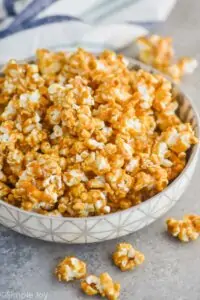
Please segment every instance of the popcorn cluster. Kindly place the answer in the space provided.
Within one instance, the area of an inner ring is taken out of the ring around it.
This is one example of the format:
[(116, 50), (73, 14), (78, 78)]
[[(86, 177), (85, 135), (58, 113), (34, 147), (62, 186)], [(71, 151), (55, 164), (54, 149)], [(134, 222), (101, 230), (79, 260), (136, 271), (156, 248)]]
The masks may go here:
[(139, 59), (143, 62), (154, 67), (155, 68), (165, 73), (176, 81), (178, 81), (186, 74), (190, 74), (194, 71), (198, 64), (196, 60), (192, 58), (188, 57), (182, 57), (175, 62), (173, 60), (174, 54), (174, 50), (172, 46), (172, 38), (168, 37), (163, 37), (156, 35), (152, 35), (150, 36), (143, 36), (138, 38), (136, 42), (139, 49)]
[(168, 232), (173, 236), (179, 238), (179, 240), (180, 240), (184, 242), (188, 242), (191, 240), (195, 240), (199, 237), (200, 233), (200, 216), (196, 215), (186, 215), (188, 216), (184, 216), (183, 220), (177, 220), (173, 218), (170, 218), (166, 221), (167, 225)]
[(57, 277), (59, 281), (67, 281), (65, 282), (71, 281), (76, 279), (80, 279), (85, 277), (86, 275), (86, 264), (82, 261), (75, 257), (69, 256), (62, 260), (56, 268), (55, 270), (55, 274)]
[(117, 266), (123, 271), (131, 270), (137, 266), (143, 263), (145, 259), (144, 255), (139, 251), (135, 250), (131, 244), (127, 243), (120, 243), (119, 245), (118, 243), (116, 250), (113, 254), (113, 260), (116, 266)]
[(81, 283), (81, 287), (84, 292), (85, 293), (90, 296), (96, 295), (98, 294), (102, 296), (102, 297), (106, 297), (109, 300), (117, 300), (119, 296), (120, 290), (120, 284), (114, 282), (108, 273), (101, 273), (99, 277), (92, 275), (87, 276)]
[(178, 105), (170, 82), (160, 75), (154, 75), (142, 70), (129, 70), (126, 61), (122, 56), (106, 50), (97, 57), (92, 54), (80, 49), (73, 53), (60, 52), (56, 53), (42, 49), (38, 49), (36, 63), (24, 64), (19, 64), (14, 60), (9, 61), (4, 70), (4, 75), (0, 80), (0, 101), (1, 109), (0, 122), (0, 196), (5, 201), (22, 209), (48, 215), (78, 217), (83, 217), (107, 214), (136, 205), (163, 190), (182, 170), (186, 163), (186, 154), (191, 145), (198, 142), (190, 124), (183, 124), (176, 113)]

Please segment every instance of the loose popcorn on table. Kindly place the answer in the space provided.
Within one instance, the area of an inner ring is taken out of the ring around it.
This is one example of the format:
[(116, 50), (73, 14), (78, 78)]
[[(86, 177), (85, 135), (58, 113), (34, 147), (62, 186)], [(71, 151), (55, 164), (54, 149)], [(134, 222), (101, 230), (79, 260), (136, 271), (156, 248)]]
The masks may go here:
[(131, 270), (137, 266), (143, 263), (145, 259), (145, 256), (139, 251), (135, 250), (131, 244), (127, 243), (120, 243), (119, 245), (118, 243), (116, 250), (113, 254), (113, 260), (115, 265), (121, 269), (121, 271), (126, 271)]
[(183, 220), (177, 220), (173, 218), (169, 218), (166, 222), (168, 231), (172, 236), (179, 238), (179, 240), (183, 241), (184, 242), (188, 242), (191, 240), (195, 240), (199, 237), (200, 233), (200, 216), (198, 215), (188, 215), (184, 216)]
[(71, 281), (76, 279), (80, 279), (85, 277), (86, 275), (86, 264), (82, 261), (75, 257), (70, 256), (68, 257), (67, 257), (59, 263), (55, 270), (55, 274), (59, 281), (67, 281), (65, 282)]
[(168, 37), (163, 37), (156, 35), (149, 36), (144, 36), (140, 37), (135, 41), (139, 49), (139, 59), (143, 62), (154, 67), (155, 68), (165, 73), (169, 76), (173, 78), (173, 80), (178, 81), (186, 74), (191, 74), (197, 68), (198, 64), (197, 60), (189, 57), (183, 57), (174, 62), (173, 57), (174, 59), (174, 50), (172, 44), (172, 38)]
[(103, 273), (99, 275), (101, 276), (89, 275), (81, 282), (81, 287), (85, 294), (90, 295), (88, 296), (98, 295), (102, 295), (100, 296), (105, 297), (109, 300), (115, 300), (119, 299), (120, 289), (120, 284), (113, 281), (109, 274), (107, 273)]
[[(80, 48), (75, 53), (59, 52), (55, 53), (45, 49), (38, 49), (36, 55), (36, 62), (21, 64), (12, 59), (5, 66), (3, 75), (0, 79), (0, 101), (1, 107), (0, 126), (0, 197), (6, 202), (28, 211), (32, 211), (49, 216), (78, 217), (84, 217), (109, 214), (139, 204), (163, 190), (172, 180), (178, 176), (185, 166), (187, 161), (187, 151), (198, 141), (190, 124), (182, 122), (176, 113), (179, 106), (173, 93), (171, 83), (161, 75), (153, 75), (141, 69), (137, 71), (128, 69), (127, 65), (122, 55), (106, 50), (97, 57)], [(166, 50), (166, 54), (161, 58), (170, 59), (172, 55), (171, 50)], [(171, 40), (166, 40), (162, 47), (167, 47)]]

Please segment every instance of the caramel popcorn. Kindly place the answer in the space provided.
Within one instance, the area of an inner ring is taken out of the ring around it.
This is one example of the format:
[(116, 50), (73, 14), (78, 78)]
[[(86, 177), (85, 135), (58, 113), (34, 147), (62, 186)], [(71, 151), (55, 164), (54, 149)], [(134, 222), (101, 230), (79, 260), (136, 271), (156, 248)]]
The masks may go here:
[(169, 218), (166, 222), (168, 231), (172, 236), (177, 237), (182, 241), (184, 242), (188, 242), (191, 240), (195, 240), (199, 237), (200, 233), (200, 216), (196, 215), (187, 215), (185, 216), (184, 216), (183, 220), (178, 220), (171, 218)]
[[(198, 141), (190, 124), (182, 122), (176, 113), (179, 105), (173, 92), (171, 83), (161, 75), (154, 75), (141, 69), (137, 71), (129, 69), (123, 56), (107, 50), (101, 53), (98, 57), (81, 49), (73, 53), (61, 52), (55, 53), (45, 49), (39, 49), (36, 54), (36, 63), (20, 64), (14, 60), (10, 60), (4, 69), (4, 74), (0, 81), (0, 101), (1, 107), (0, 124), (0, 193), (3, 200), (22, 209), (50, 216), (81, 217), (103, 215), (136, 205), (163, 190), (183, 169), (186, 163), (187, 151)], [(167, 39), (161, 47), (167, 53), (158, 59), (157, 64), (169, 59), (172, 55), (171, 50), (167, 50), (171, 41)], [(184, 64), (180, 62), (183, 69)]]
[(113, 260), (116, 266), (117, 266), (123, 271), (131, 270), (137, 266), (143, 263), (145, 258), (143, 254), (140, 252), (134, 249), (132, 245), (128, 243), (120, 243), (119, 245), (118, 243), (116, 250), (113, 254)]
[(94, 275), (88, 275), (81, 283), (81, 287), (84, 292), (85, 293), (90, 296), (96, 295), (98, 294), (102, 296), (102, 297), (106, 297), (109, 300), (117, 300), (119, 296), (120, 290), (120, 284), (114, 282), (108, 273), (103, 273), (98, 277)]
[(71, 281), (76, 279), (80, 279), (85, 277), (86, 273), (86, 264), (82, 261), (75, 257), (70, 256), (68, 257), (67, 257), (59, 263), (55, 270), (55, 274), (59, 281), (67, 281), (65, 282)]
[(163, 37), (156, 35), (152, 35), (147, 37), (143, 36), (138, 38), (136, 42), (139, 49), (139, 59), (143, 62), (154, 67), (155, 68), (165, 73), (169, 76), (173, 78), (173, 80), (178, 81), (186, 74), (190, 74), (195, 70), (199, 63), (195, 59), (188, 57), (183, 57), (179, 59), (175, 63), (173, 60), (174, 54), (174, 50), (172, 46), (172, 38), (168, 37)]

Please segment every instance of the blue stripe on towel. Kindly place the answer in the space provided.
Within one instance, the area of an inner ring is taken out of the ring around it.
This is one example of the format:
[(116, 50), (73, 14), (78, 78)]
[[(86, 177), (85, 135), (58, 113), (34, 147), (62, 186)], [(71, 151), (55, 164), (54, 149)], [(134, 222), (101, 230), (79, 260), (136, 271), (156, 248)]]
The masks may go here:
[(25, 7), (23, 11), (19, 14), (18, 15), (13, 22), (9, 25), (7, 29), (13, 31), (11, 32), (17, 31), (23, 28), (22, 24), (23, 25), (27, 22), (28, 22), (38, 15), (40, 12), (49, 6), (54, 2), (57, 0), (33, 0), (32, 2)]
[(3, 3), (3, 4), (8, 16), (16, 16), (16, 14), (14, 4), (14, 0), (4, 0)]
[(75, 17), (66, 15), (66, 16), (59, 15), (56, 15), (52, 16), (46, 17), (39, 19), (37, 19), (21, 25), (18, 29), (17, 31), (12, 28), (8, 28), (2, 31), (0, 31), (0, 39), (4, 38), (19, 31), (33, 28), (37, 27), (54, 23), (66, 22), (74, 20), (77, 21), (81, 21), (81, 20)]
[(55, 16), (50, 16), (39, 19), (34, 20), (24, 25), (24, 29), (28, 29), (40, 26), (54, 23), (70, 21), (73, 20), (80, 21), (80, 19), (75, 17), (66, 15), (67, 16), (57, 15), (53, 15)]

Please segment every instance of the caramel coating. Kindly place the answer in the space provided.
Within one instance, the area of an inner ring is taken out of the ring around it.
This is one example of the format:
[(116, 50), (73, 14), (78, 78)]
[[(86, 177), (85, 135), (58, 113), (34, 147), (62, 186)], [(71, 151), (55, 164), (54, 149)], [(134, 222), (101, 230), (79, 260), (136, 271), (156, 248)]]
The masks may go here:
[(121, 269), (121, 271), (126, 271), (134, 269), (137, 266), (143, 263), (145, 259), (145, 256), (139, 251), (135, 250), (131, 244), (127, 243), (121, 243), (117, 245), (116, 250), (113, 254), (113, 260), (115, 265)]
[(196, 240), (199, 237), (200, 233), (200, 216), (196, 215), (186, 215), (188, 216), (184, 216), (183, 220), (177, 220), (173, 218), (170, 218), (166, 221), (167, 227), (168, 232), (173, 236), (178, 238), (179, 240), (184, 242), (188, 242), (192, 240)]
[(45, 49), (38, 49), (36, 54), (37, 59), (35, 64), (19, 64), (14, 60), (10, 60), (4, 69), (4, 76), (0, 81), (0, 103), (2, 107), (0, 118), (0, 197), (5, 201), (22, 209), (47, 215), (77, 217), (84, 217), (109, 214), (138, 204), (163, 190), (183, 169), (186, 163), (186, 155), (191, 146), (198, 142), (190, 123), (184, 124), (176, 114), (178, 103), (173, 95), (171, 83), (160, 75), (154, 75), (142, 70), (129, 70), (123, 56), (107, 50), (103, 52), (97, 57), (80, 48), (74, 53), (60, 52), (56, 53)]

